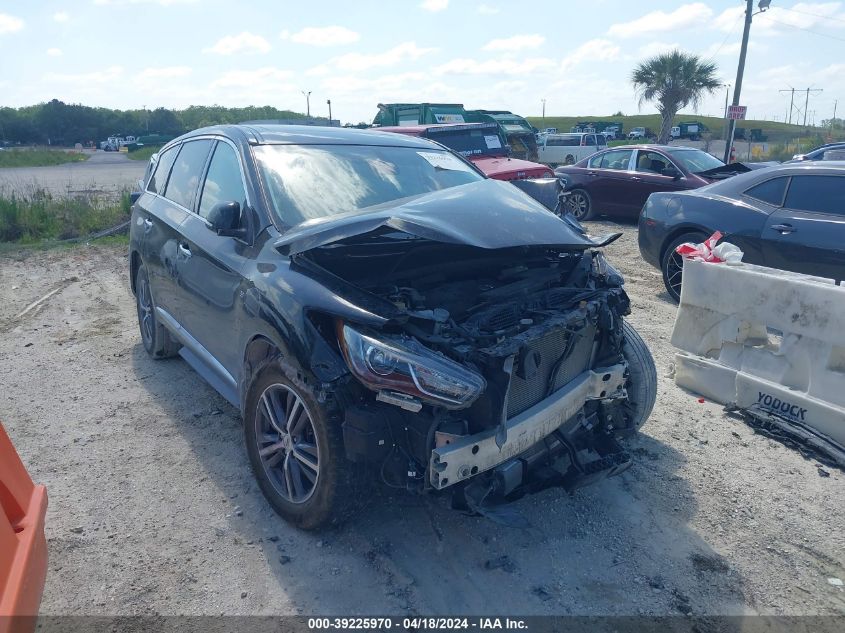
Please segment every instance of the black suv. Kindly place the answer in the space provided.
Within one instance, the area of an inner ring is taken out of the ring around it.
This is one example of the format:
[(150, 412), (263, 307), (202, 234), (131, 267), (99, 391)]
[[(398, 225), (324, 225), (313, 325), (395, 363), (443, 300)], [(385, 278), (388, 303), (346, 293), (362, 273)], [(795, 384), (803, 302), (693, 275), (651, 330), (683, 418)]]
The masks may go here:
[(655, 399), (656, 373), (648, 348), (623, 318), (630, 310), (622, 279), (596, 248), (614, 239), (592, 240), (574, 220), (558, 217), (511, 184), (487, 179), (463, 158), (430, 141), (395, 134), (333, 128), (240, 125), (204, 128), (176, 139), (161, 150), (153, 172), (132, 210), (130, 245), (131, 279), (144, 347), (154, 359), (180, 355), (243, 414), (247, 453), (264, 494), (282, 516), (305, 529), (337, 518), (356, 498), (355, 485), (373, 479), (414, 491), (451, 491), (456, 505), (484, 514), (496, 503), (551, 485), (571, 487), (624, 470), (631, 460), (616, 439), (636, 431), (647, 419)]

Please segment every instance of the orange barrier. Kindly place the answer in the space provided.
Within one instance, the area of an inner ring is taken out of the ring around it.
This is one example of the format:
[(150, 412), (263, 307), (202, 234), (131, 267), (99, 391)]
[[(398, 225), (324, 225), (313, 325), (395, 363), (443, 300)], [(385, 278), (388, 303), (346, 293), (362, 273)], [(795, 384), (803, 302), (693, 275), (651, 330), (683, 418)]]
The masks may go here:
[(47, 547), (44, 531), (44, 525), (47, 506), (47, 494), (44, 485), (35, 485), (28, 474), (2, 424), (0, 424), (0, 633), (17, 633), (33, 630), (41, 599), (47, 571)]

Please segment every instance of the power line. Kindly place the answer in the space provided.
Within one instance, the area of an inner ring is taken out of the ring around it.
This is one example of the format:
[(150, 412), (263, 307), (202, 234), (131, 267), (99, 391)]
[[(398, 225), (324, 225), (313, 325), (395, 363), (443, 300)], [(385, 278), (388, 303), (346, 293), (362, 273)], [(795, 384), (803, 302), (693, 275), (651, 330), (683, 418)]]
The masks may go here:
[(792, 8), (784, 7), (776, 7), (779, 9), (801, 14), (816, 17), (822, 19), (829, 20), (833, 20), (841, 22), (845, 22), (845, 18), (841, 18), (834, 16), (817, 14)]
[(716, 59), (715, 58), (724, 46), (729, 38), (733, 35), (736, 30), (737, 25), (739, 24), (742, 19), (742, 15), (739, 15), (730, 30), (725, 37), (722, 42), (716, 50), (708, 59), (708, 61)]
[(778, 24), (789, 27), (804, 31), (820, 36), (840, 41), (845, 42), (845, 38), (837, 37), (829, 34), (823, 33), (806, 28), (797, 26), (768, 17), (769, 20)]

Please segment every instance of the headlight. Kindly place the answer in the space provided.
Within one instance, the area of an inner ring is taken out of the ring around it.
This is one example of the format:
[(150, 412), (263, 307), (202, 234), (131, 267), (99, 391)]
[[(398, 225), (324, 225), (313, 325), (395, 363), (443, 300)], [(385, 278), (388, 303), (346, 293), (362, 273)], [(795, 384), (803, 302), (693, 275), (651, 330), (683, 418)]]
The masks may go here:
[(342, 352), (352, 372), (365, 386), (376, 391), (393, 390), (413, 396), (448, 409), (460, 409), (469, 406), (485, 390), (486, 382), (483, 377), (425, 347), (414, 339), (406, 337), (386, 337), (378, 339), (360, 332), (345, 324), (340, 329), (340, 340)]

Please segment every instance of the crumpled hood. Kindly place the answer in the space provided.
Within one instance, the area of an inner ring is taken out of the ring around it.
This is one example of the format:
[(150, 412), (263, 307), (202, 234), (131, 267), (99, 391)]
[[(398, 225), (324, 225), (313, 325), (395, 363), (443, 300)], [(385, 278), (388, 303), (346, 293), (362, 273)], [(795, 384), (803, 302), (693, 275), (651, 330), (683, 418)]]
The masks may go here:
[(417, 237), (443, 243), (458, 244), (487, 249), (495, 249), (524, 246), (543, 246), (570, 247), (581, 250), (599, 245), (569, 223), (559, 218), (533, 199), (509, 183), (488, 179), (368, 208), (360, 211), (306, 221), (285, 232), (273, 245), (284, 255), (292, 255), (382, 229), (393, 229)]
[(549, 167), (533, 162), (501, 156), (502, 157), (468, 157), (472, 162), (488, 176), (497, 179), (508, 179), (502, 176), (510, 176), (513, 178), (537, 177), (552, 171)]
[(778, 163), (773, 162), (759, 163), (752, 163), (735, 162), (724, 165), (708, 170), (700, 172), (696, 172), (696, 175), (709, 180), (722, 180), (742, 173), (746, 173), (753, 170), (768, 167)]

